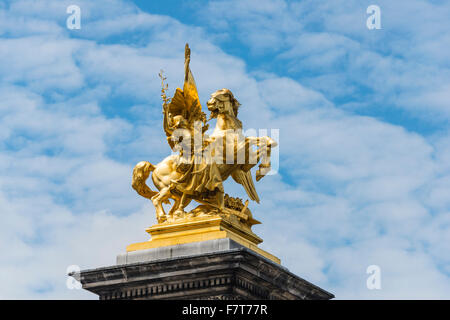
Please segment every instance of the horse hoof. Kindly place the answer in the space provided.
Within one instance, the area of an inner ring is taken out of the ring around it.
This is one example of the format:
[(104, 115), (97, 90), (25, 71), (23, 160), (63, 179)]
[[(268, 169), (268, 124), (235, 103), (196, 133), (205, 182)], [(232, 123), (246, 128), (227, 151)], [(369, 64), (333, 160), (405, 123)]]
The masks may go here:
[(174, 216), (182, 218), (183, 216), (184, 218), (185, 212), (182, 210), (177, 210), (174, 212)]
[(159, 216), (161, 217), (157, 217), (158, 223), (162, 223), (166, 221), (167, 221), (167, 217), (165, 216)]

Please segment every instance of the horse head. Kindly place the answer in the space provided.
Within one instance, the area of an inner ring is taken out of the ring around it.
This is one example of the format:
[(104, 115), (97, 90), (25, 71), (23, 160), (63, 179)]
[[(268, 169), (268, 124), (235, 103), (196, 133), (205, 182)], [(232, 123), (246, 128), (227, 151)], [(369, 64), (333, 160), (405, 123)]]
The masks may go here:
[(211, 98), (207, 102), (207, 106), (209, 111), (211, 111), (211, 118), (216, 117), (219, 113), (224, 114), (229, 114), (230, 116), (237, 117), (238, 111), (240, 104), (234, 97), (233, 93), (228, 89), (221, 89), (211, 94)]

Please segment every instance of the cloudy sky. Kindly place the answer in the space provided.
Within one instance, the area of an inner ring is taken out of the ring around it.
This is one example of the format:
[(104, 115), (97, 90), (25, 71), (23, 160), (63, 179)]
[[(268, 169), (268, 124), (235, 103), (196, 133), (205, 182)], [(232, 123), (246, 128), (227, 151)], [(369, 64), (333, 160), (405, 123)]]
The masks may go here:
[[(96, 299), (88, 291), (67, 289), (66, 267), (76, 264), (82, 269), (112, 265), (128, 244), (148, 240), (145, 228), (155, 223), (154, 207), (130, 188), (132, 167), (143, 159), (156, 164), (170, 153), (162, 128), (159, 70), (164, 68), (171, 92), (183, 82), (184, 43), (189, 42), (192, 52), (191, 65), (204, 106), (212, 91), (225, 87), (231, 89), (242, 105), (239, 115), (246, 128), (280, 129), (279, 172), (256, 183), (262, 204), (251, 203), (252, 213), (264, 223), (253, 228), (265, 241), (260, 247), (280, 257), (284, 266), (296, 274), (328, 290), (341, 299), (450, 298), (450, 57), (450, 2), (442, 0), (369, 0), (305, 0), (133, 1), (55, 1), (0, 0), (0, 299)], [(70, 30), (66, 27), (67, 7), (74, 4), (81, 8), (81, 30)], [(368, 30), (366, 8), (373, 3), (381, 8), (381, 29)], [(381, 271), (381, 290), (367, 289), (367, 266), (378, 265)], [(225, 187), (233, 195), (246, 197), (241, 188), (228, 182)]]

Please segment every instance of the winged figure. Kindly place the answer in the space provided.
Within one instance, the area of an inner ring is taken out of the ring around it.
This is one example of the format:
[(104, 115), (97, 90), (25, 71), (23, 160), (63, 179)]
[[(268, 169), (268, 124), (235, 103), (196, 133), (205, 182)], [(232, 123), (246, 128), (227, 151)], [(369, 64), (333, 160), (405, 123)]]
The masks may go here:
[[(231, 176), (235, 181), (243, 186), (249, 198), (259, 203), (259, 199), (250, 170), (259, 163), (259, 168), (256, 172), (257, 182), (270, 171), (270, 150), (278, 144), (269, 137), (245, 137), (242, 132), (242, 123), (237, 117), (240, 104), (229, 89), (216, 90), (207, 102), (207, 107), (210, 112), (209, 120), (202, 109), (194, 79), (190, 67), (190, 49), (186, 43), (185, 52), (185, 73), (183, 89), (177, 88), (173, 97), (169, 99), (166, 94), (168, 86), (164, 83), (165, 79), (161, 72), (163, 108), (163, 127), (166, 134), (168, 143), (174, 153), (155, 166), (147, 161), (138, 162), (133, 171), (132, 187), (142, 196), (151, 200), (155, 206), (158, 223), (171, 222), (202, 214), (224, 214), (237, 216), (249, 226), (260, 222), (253, 218), (248, 207), (248, 199), (244, 204), (241, 199), (231, 197), (224, 192), (223, 182)], [(200, 202), (200, 206), (188, 213), (184, 209), (193, 200)], [(207, 136), (208, 122), (212, 119), (216, 119), (216, 126), (211, 135)], [(151, 174), (152, 180), (158, 191), (151, 190), (145, 182)], [(170, 200), (175, 201), (167, 214), (162, 205)]]

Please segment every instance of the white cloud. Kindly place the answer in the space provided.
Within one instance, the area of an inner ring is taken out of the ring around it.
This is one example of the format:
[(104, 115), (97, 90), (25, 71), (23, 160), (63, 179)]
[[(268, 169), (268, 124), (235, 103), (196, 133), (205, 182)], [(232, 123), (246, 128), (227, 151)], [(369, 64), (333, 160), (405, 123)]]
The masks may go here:
[[(450, 295), (448, 262), (449, 204), (445, 196), (450, 188), (449, 137), (441, 134), (425, 137), (379, 120), (342, 111), (308, 79), (303, 82), (269, 73), (249, 74), (245, 62), (224, 52), (210, 41), (212, 36), (204, 29), (186, 26), (170, 18), (142, 13), (133, 5), (120, 2), (81, 2), (89, 24), (84, 24), (78, 39), (68, 32), (49, 27), (54, 23), (64, 25), (65, 3), (48, 2), (48, 11), (43, 2), (17, 1), (8, 9), (0, 8), (0, 16), (9, 16), (8, 24), (37, 15), (44, 27), (16, 29), (8, 25), (15, 38), (0, 40), (2, 59), (0, 63), (0, 179), (0, 244), (3, 254), (0, 261), (0, 298), (95, 298), (86, 292), (68, 290), (65, 286), (67, 266), (73, 264), (88, 268), (114, 264), (115, 255), (124, 251), (126, 244), (146, 240), (145, 228), (155, 222), (153, 210), (148, 201), (138, 197), (130, 187), (131, 168), (137, 161), (146, 160), (156, 163), (169, 153), (161, 126), (158, 69), (165, 68), (171, 90), (181, 85), (184, 42), (189, 41), (192, 49), (192, 66), (203, 102), (217, 88), (230, 87), (242, 105), (239, 115), (247, 128), (280, 128), (281, 175), (266, 177), (256, 185), (263, 204), (251, 206), (254, 216), (264, 223), (254, 228), (265, 240), (262, 247), (279, 256), (290, 270), (336, 294), (337, 298), (444, 298)], [(264, 1), (258, 9), (240, 1), (241, 10), (226, 10), (228, 19), (238, 13), (240, 21), (251, 16), (253, 22), (245, 24), (252, 49), (257, 51), (269, 44), (296, 45), (288, 32), (301, 25), (291, 16), (271, 31), (265, 44), (255, 35), (261, 23), (282, 19), (289, 8), (282, 2)], [(303, 33), (303, 39), (311, 48), (298, 47), (302, 56), (312, 67), (320, 62), (310, 57), (316, 54), (313, 44), (328, 39), (329, 50), (322, 56), (324, 65), (334, 66), (345, 50), (360, 50), (357, 36), (349, 25), (347, 34), (337, 36), (330, 33)], [(351, 62), (356, 71), (368, 65), (381, 74), (393, 68), (398, 78), (376, 78), (371, 85), (381, 91), (411, 82), (411, 73), (401, 75), (411, 64), (367, 50)], [(382, 267), (382, 291), (367, 291), (365, 270), (372, 263)], [(369, 83), (366, 78), (348, 75), (345, 70), (325, 79), (338, 84), (342, 81)], [(158, 37), (120, 39), (120, 35), (136, 32), (154, 32), (165, 29)], [(318, 13), (304, 5), (296, 9), (312, 21)], [(415, 77), (423, 76), (419, 88), (431, 76), (425, 69), (411, 71)], [(242, 188), (227, 182), (228, 192), (243, 196)], [(287, 56), (295, 52), (291, 50), (274, 50)], [(211, 6), (219, 12), (226, 1)], [(337, 7), (330, 5), (324, 12), (332, 14)]]
[[(338, 102), (337, 107), (345, 108), (347, 102), (341, 105), (342, 100), (355, 102), (350, 109), (354, 112), (367, 112), (366, 105), (368, 101), (372, 107), (378, 106), (381, 112), (371, 111), (387, 121), (391, 121), (391, 114), (403, 110), (427, 122), (441, 125), (436, 127), (441, 129), (449, 118), (447, 93), (450, 80), (449, 65), (445, 53), (449, 51), (448, 18), (450, 7), (447, 2), (430, 2), (421, 0), (407, 1), (380, 1), (376, 4), (381, 7), (382, 30), (368, 30), (366, 26), (366, 8), (373, 3), (369, 1), (281, 1), (262, 1), (261, 8), (272, 7), (271, 11), (261, 10), (255, 2), (230, 1), (213, 1), (203, 7), (202, 16), (207, 17), (211, 27), (224, 32), (232, 28), (234, 37), (228, 37), (223, 40), (226, 44), (234, 41), (254, 52), (254, 56), (265, 55), (273, 62), (273, 72), (282, 69), (287, 71), (290, 76), (318, 90), (328, 98)], [(236, 7), (240, 10), (225, 10)]]

